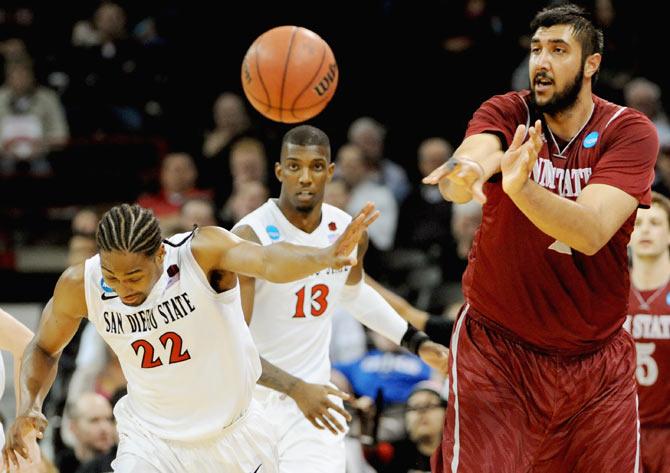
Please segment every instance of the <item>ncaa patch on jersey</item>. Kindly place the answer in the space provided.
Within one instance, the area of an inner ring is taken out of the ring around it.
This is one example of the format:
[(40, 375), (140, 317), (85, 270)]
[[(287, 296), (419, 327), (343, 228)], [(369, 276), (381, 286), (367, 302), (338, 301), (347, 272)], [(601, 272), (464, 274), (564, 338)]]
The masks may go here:
[(267, 227), (266, 225), (266, 231), (270, 239), (274, 241), (278, 240), (280, 238), (280, 234), (279, 230), (276, 226), (272, 225), (268, 225)]
[(670, 294), (669, 292), (666, 296), (666, 305), (669, 305), (670, 307)]
[(583, 143), (583, 147), (588, 149), (593, 147), (596, 145), (599, 135), (600, 134), (596, 131), (590, 133), (584, 138)]
[(101, 278), (100, 281), (100, 285), (102, 289), (105, 293), (113, 293), (114, 291), (111, 287), (107, 286), (104, 281), (104, 278)]

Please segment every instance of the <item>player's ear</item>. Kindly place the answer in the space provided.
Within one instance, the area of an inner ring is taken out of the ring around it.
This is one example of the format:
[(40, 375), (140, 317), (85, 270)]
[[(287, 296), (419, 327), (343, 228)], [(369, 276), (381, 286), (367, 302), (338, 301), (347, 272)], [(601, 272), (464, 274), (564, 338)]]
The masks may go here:
[(602, 57), (598, 52), (587, 57), (584, 66), (584, 76), (587, 78), (592, 78), (599, 69), (601, 63)]
[(283, 182), (282, 179), (282, 169), (281, 162), (275, 162), (274, 169), (275, 175), (277, 179), (281, 182)]
[(164, 259), (166, 253), (164, 244), (161, 244), (156, 254), (156, 262), (160, 265), (164, 264), (163, 263)]
[(335, 163), (332, 163), (332, 162), (328, 165), (328, 169), (327, 174), (328, 172), (327, 182), (329, 182), (331, 181), (334, 174), (335, 168)]

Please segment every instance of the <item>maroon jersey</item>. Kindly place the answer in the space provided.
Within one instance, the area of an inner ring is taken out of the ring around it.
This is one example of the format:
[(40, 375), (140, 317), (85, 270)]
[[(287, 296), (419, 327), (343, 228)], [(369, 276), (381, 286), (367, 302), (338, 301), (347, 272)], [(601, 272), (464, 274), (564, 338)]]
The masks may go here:
[[(593, 256), (584, 255), (542, 232), (520, 211), (502, 189), (501, 175), (493, 177), (485, 186), (487, 201), (484, 207), (482, 224), (475, 237), (463, 281), (464, 293), (474, 310), (521, 339), (546, 351), (566, 354), (592, 351), (622, 326), (626, 314), (629, 288), (626, 246), (633, 228), (635, 215), (631, 215), (606, 245)], [(543, 123), (545, 142), (530, 178), (553, 193), (575, 200), (586, 185), (596, 183), (617, 187), (637, 199), (641, 205), (649, 205), (654, 166), (658, 150), (658, 138), (654, 126), (643, 114), (593, 96), (595, 106), (591, 117), (571, 142), (559, 145)], [(499, 135), (505, 148), (511, 143), (517, 124), (531, 124), (542, 115), (534, 113), (529, 101), (529, 91), (493, 97), (482, 105), (470, 121), (466, 135), (489, 133)]]
[(637, 360), (636, 378), (638, 383), (639, 407), (641, 426), (670, 426), (670, 283), (656, 290), (646, 291), (638, 291), (631, 286), (629, 305), (629, 313), (624, 326), (631, 334), (636, 342)]

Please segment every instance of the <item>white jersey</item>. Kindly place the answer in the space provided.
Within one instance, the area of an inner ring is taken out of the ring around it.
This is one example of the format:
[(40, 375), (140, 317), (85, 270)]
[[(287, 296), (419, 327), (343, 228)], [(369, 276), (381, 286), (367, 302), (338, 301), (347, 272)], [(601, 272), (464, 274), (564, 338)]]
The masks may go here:
[(128, 412), (149, 431), (161, 438), (173, 440), (194, 440), (214, 435), (243, 415), (250, 403), (255, 384), (261, 373), (260, 360), (242, 313), (239, 285), (222, 293), (216, 293), (210, 286), (204, 273), (191, 253), (191, 237), (186, 233), (169, 238), (176, 247), (165, 244), (164, 271), (144, 303), (137, 307), (126, 306), (103, 281), (98, 254), (87, 260), (85, 266), (85, 288), (89, 319), (117, 355), (128, 383), (128, 395), (120, 401)]
[[(250, 329), (259, 352), (267, 360), (304, 381), (326, 384), (330, 378), (329, 348), (332, 329), (331, 319), (334, 305), (338, 304), (351, 267), (337, 269), (327, 268), (298, 281), (278, 284), (256, 279), (252, 319)], [(265, 204), (242, 219), (235, 227), (250, 226), (264, 246), (283, 241), (299, 245), (323, 248), (330, 245), (340, 236), (351, 221), (351, 217), (343, 211), (323, 203), (321, 223), (313, 232), (308, 234), (297, 228), (288, 221), (272, 198)]]

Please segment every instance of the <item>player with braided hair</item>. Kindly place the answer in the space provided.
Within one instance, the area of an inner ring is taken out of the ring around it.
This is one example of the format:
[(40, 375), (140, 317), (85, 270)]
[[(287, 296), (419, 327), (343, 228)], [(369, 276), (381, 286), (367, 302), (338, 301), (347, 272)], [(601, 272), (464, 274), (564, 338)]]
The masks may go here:
[[(96, 235), (99, 253), (85, 262), (66, 269), (57, 283), (52, 299), (46, 305), (37, 334), (24, 353), (20, 379), (21, 403), (18, 417), (9, 431), (3, 454), (6, 462), (17, 463), (17, 454), (26, 457), (25, 434), (36, 430), (40, 436), (47, 424), (41, 407), (54, 380), (60, 355), (79, 327), (82, 318), (86, 316), (117, 355), (128, 382), (128, 394), (114, 407), (121, 441), (113, 467), (115, 472), (151, 473), (162, 472), (276, 472), (276, 443), (251, 396), (256, 382), (289, 394), (298, 380), (261, 360), (248, 330), (242, 310), (237, 274), (281, 283), (299, 279), (326, 268), (337, 269), (355, 264), (355, 250), (362, 233), (378, 214), (370, 203), (329, 247), (320, 249), (281, 243), (267, 247), (243, 240), (220, 227), (204, 227), (163, 240), (154, 213), (137, 205), (124, 204), (111, 208), (100, 220)], [(302, 382), (300, 389), (323, 388)]]

